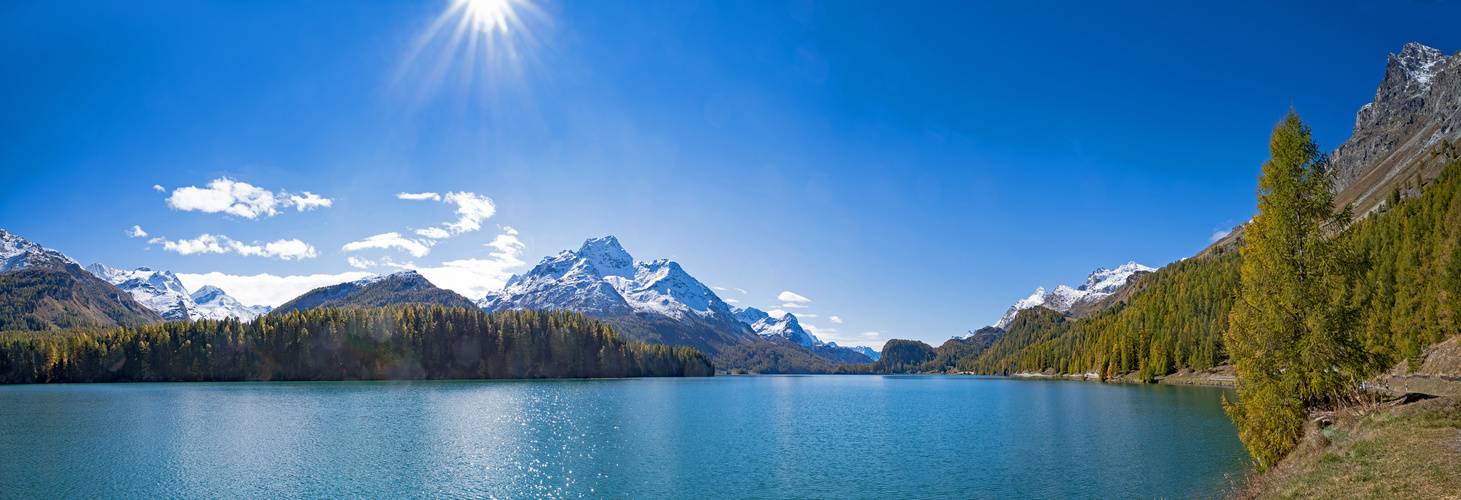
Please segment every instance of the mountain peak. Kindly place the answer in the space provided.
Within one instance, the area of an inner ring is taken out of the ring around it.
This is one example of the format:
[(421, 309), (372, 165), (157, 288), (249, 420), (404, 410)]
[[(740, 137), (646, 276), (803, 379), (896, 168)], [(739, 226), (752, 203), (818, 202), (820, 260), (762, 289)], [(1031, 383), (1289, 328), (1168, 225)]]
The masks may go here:
[(585, 241), (576, 253), (579, 257), (587, 260), (595, 266), (602, 275), (607, 275), (633, 276), (634, 260), (632, 256), (623, 249), (616, 237), (612, 235), (598, 238), (591, 238)]
[(0, 228), (0, 272), (40, 267), (52, 269), (64, 269), (67, 264), (74, 264), (80, 267), (79, 263), (58, 251), (46, 248)]
[(1409, 42), (1404, 45), (1400, 54), (1390, 54), (1392, 64), (1387, 69), (1387, 78), (1392, 69), (1398, 69), (1405, 81), (1419, 83), (1418, 94), (1428, 90), (1435, 74), (1443, 68), (1447, 58), (1444, 53), (1437, 49), (1414, 42)]

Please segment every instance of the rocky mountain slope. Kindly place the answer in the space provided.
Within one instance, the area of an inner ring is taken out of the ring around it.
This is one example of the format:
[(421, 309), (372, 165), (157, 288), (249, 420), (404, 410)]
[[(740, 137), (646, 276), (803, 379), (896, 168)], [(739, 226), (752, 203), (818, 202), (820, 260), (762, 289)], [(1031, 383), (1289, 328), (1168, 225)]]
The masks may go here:
[(45, 248), (0, 228), (0, 280), (0, 330), (42, 330), (58, 328), (151, 324), (164, 321), (160, 315), (138, 302), (128, 293), (82, 269), (75, 260), (57, 251)]
[(317, 288), (285, 303), (272, 311), (281, 315), (296, 310), (305, 310), (323, 307), (346, 308), (366, 308), (400, 304), (438, 304), (449, 307), (475, 307), (472, 301), (452, 291), (437, 287), (415, 271), (409, 270), (386, 275), (378, 275), (355, 281)]
[(1442, 162), (1425, 160), (1444, 142), (1455, 143), (1461, 139), (1461, 79), (1461, 54), (1447, 56), (1439, 50), (1412, 42), (1405, 45), (1399, 54), (1389, 54), (1384, 76), (1371, 103), (1365, 104), (1357, 113), (1351, 137), (1335, 149), (1330, 158), (1337, 171), (1338, 206), (1354, 202), (1357, 214), (1364, 214), (1378, 206), (1394, 187), (1412, 181), (1418, 174), (1424, 181), (1437, 175)]

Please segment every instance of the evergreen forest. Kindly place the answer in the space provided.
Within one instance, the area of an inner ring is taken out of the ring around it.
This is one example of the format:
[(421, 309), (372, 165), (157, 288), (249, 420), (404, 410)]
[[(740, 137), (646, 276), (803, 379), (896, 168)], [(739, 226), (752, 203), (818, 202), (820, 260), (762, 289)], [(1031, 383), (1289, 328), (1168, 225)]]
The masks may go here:
[(575, 313), (555, 311), (517, 311), (487, 313), (475, 308), (402, 305), (363, 309), (321, 308), (262, 316), (250, 322), (209, 320), (43, 334), (39, 332), (13, 332), (0, 336), (0, 383), (297, 380), (475, 379), (581, 378), (714, 375), (713, 363), (696, 349), (626, 341), (609, 325)]

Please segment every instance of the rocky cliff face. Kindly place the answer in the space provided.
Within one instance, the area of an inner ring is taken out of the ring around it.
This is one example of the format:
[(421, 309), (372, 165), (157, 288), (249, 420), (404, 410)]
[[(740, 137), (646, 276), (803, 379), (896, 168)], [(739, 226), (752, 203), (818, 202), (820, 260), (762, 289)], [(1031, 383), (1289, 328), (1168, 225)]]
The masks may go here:
[(1461, 136), (1461, 124), (1456, 112), (1461, 106), (1461, 52), (1448, 57), (1439, 50), (1413, 42), (1405, 45), (1400, 53), (1389, 55), (1385, 75), (1376, 92), (1374, 100), (1358, 110), (1351, 138), (1337, 148), (1331, 155), (1332, 166), (1337, 169), (1338, 204), (1355, 203), (1357, 212), (1362, 214), (1376, 207), (1391, 188), (1414, 177), (1416, 172), (1425, 169), (1419, 163), (1443, 141), (1456, 142)]

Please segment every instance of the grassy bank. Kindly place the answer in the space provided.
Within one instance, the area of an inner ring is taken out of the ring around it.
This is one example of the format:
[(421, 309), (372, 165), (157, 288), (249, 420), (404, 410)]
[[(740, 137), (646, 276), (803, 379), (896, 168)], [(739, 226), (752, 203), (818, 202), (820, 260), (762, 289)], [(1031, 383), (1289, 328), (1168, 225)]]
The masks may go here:
[(1245, 488), (1235, 493), (1234, 498), (1461, 498), (1461, 429), (1461, 398), (1442, 397), (1405, 404), (1386, 402), (1359, 405), (1336, 411), (1327, 418), (1333, 423), (1325, 427), (1311, 423), (1305, 437), (1295, 450), (1270, 471), (1250, 478)]

